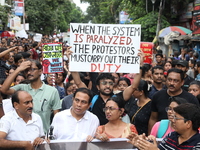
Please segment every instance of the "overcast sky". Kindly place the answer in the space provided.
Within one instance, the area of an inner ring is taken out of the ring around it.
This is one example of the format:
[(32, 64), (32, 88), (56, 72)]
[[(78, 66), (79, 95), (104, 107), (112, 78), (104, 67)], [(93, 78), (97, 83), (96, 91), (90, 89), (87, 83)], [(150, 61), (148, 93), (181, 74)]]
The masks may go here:
[(74, 3), (81, 8), (83, 12), (86, 12), (86, 10), (89, 5), (88, 3), (81, 3), (80, 0), (73, 0)]

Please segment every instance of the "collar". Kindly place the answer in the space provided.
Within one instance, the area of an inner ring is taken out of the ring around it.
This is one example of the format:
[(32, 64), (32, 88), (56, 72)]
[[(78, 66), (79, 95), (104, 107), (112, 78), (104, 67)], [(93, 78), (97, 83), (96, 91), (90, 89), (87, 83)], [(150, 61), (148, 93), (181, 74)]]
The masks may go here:
[[(33, 112), (31, 115), (32, 119), (27, 122), (27, 124), (33, 123), (37, 121), (37, 118), (34, 114), (33, 116)], [(13, 110), (13, 115), (15, 118), (23, 120), (18, 114), (14, 108)]]
[[(80, 120), (84, 119), (87, 120), (89, 119), (89, 115), (87, 109), (84, 115)], [(73, 117), (71, 113), (72, 105), (69, 110), (68, 108), (66, 115), (67, 113), (67, 116), (69, 116)]]
[[(36, 90), (42, 90), (43, 91), (45, 87), (45, 84), (42, 80), (42, 86), (38, 89)], [(28, 84), (28, 89), (31, 90), (35, 90), (31, 87), (31, 83)]]

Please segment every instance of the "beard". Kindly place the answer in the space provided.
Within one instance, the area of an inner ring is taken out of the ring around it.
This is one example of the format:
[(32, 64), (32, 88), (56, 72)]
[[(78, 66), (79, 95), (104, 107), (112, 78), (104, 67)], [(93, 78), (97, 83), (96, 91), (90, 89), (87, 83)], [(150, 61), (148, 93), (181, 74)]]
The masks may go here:
[(102, 90), (98, 91), (103, 95), (107, 96), (111, 96), (113, 93), (113, 92), (112, 89), (110, 93), (106, 93)]

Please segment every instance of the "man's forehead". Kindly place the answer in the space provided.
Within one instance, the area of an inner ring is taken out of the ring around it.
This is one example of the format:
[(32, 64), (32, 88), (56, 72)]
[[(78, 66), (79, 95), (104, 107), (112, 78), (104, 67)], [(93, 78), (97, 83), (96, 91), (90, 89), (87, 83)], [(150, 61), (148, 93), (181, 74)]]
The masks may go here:
[(163, 73), (165, 71), (161, 69), (154, 69), (154, 73), (159, 73), (157, 72), (161, 73), (159, 72)]
[(178, 73), (174, 72), (170, 72), (167, 77), (174, 78), (175, 78), (178, 79), (176, 78), (180, 79), (181, 77), (182, 76)]

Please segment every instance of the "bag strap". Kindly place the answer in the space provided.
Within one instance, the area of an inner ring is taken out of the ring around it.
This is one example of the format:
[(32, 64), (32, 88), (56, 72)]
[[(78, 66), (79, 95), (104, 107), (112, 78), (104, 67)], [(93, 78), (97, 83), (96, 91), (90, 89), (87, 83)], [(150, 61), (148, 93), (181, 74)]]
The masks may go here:
[(98, 98), (99, 95), (95, 95), (92, 99), (91, 103), (92, 103), (90, 107), (91, 112), (93, 108), (95, 103)]
[(168, 128), (169, 124), (169, 120), (163, 119), (165, 120), (161, 120), (160, 123), (157, 134), (157, 138), (162, 138), (165, 134)]
[(148, 100), (144, 105), (139, 108), (133, 116), (131, 120), (132, 120), (132, 124), (134, 119), (134, 118), (141, 109), (150, 101), (152, 100)]

